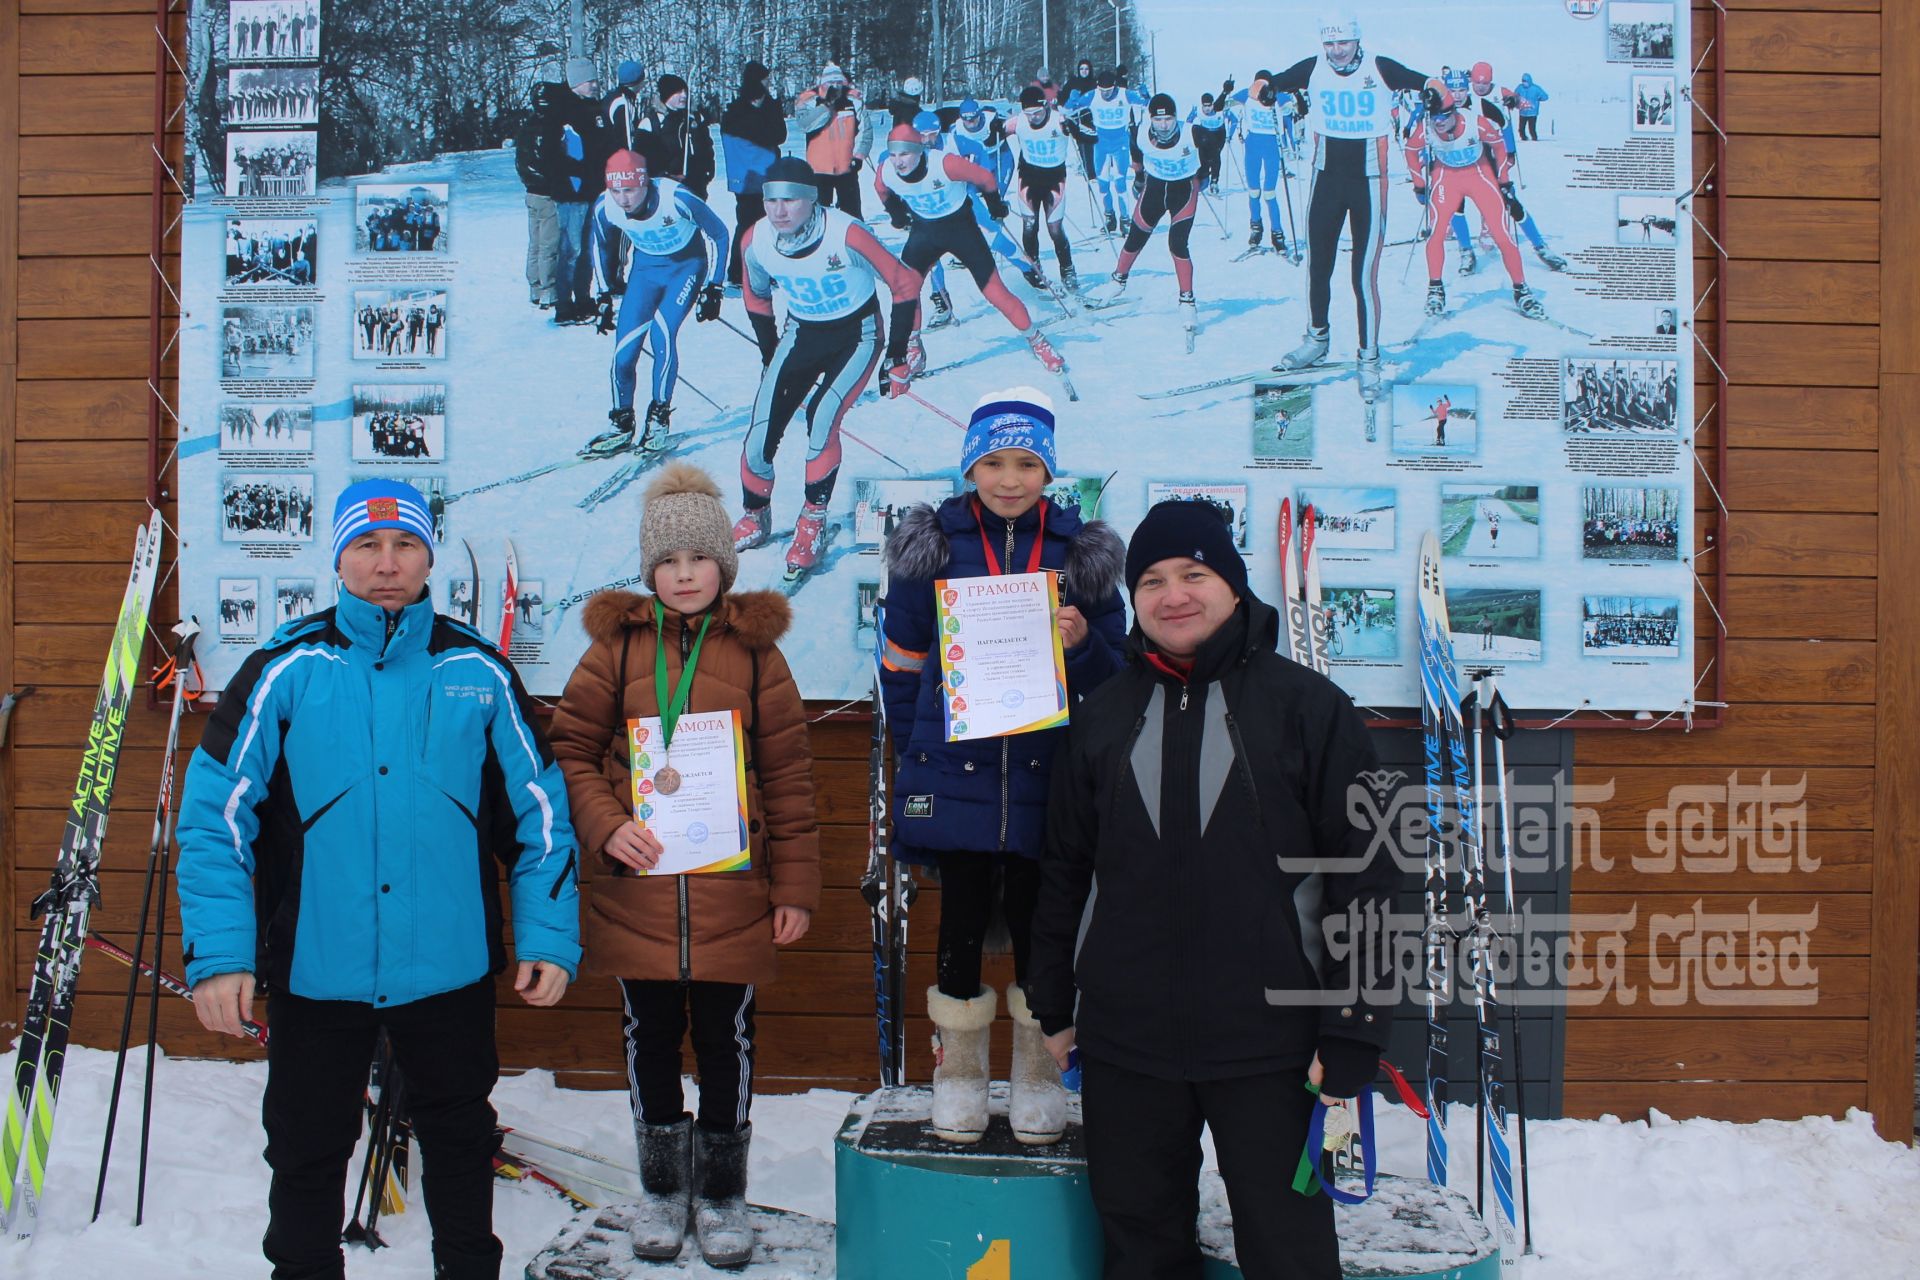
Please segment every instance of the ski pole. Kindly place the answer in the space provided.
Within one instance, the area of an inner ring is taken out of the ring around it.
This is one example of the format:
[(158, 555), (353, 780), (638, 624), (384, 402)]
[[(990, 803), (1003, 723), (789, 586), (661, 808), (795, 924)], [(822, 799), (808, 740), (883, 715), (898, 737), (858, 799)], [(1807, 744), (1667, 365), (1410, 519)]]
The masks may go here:
[[(1504, 698), (1490, 674), (1485, 680), (1488, 688), (1487, 707), (1492, 724), (1494, 757), (1499, 790), (1500, 826), (1504, 884), (1504, 901), (1510, 929), (1515, 916), (1511, 827), (1511, 802), (1506, 773), (1505, 743), (1516, 727)], [(1513, 1071), (1520, 1165), (1523, 1253), (1532, 1255), (1530, 1195), (1524, 1062), (1517, 1001), (1508, 1001), (1508, 1010), (1514, 1067)]]
[(759, 340), (740, 328), (723, 315), (716, 318), (727, 329), (740, 337), (754, 347), (758, 352), (759, 348)]
[[(1292, 175), (1283, 149), (1280, 156), (1281, 186), (1287, 214), (1288, 224), (1289, 243), (1298, 249), (1299, 243), (1291, 194), (1291, 185)], [(1302, 260), (1304, 260), (1304, 251), (1301, 252)]]
[(10, 726), (10, 721), (15, 707), (20, 700), (32, 694), (35, 690), (35, 686), (27, 685), (0, 698), (0, 749), (5, 746)]
[(1429, 238), (1433, 230), (1433, 212), (1430, 202), (1433, 197), (1429, 186), (1429, 202), (1422, 205), (1422, 215), (1419, 232), (1408, 243), (1408, 251), (1403, 267), (1401, 283), (1404, 284), (1406, 276), (1415, 255), (1414, 246), (1423, 242)]
[(383, 1143), (390, 1109), (388, 1097), (384, 1091), (376, 1106), (369, 1127), (369, 1145), (363, 1165), (352, 1214), (348, 1225), (342, 1233), (343, 1242), (350, 1243), (367, 1242), (369, 1249), (377, 1249), (382, 1242), (367, 1228), (361, 1225), (360, 1216), (372, 1178), (379, 1148)]
[[(97, 951), (126, 965), (137, 968), (141, 976), (154, 978), (160, 988), (191, 1003), (193, 999), (192, 991), (181, 978), (163, 969), (157, 970), (151, 965), (114, 943), (97, 935), (89, 934), (84, 944), (89, 949)], [(268, 1045), (269, 1029), (264, 1025), (254, 1020), (242, 1020), (240, 1025), (245, 1036), (264, 1048)]]
[[(133, 956), (144, 952), (149, 920), (152, 916), (156, 867), (172, 836), (174, 766), (182, 712), (186, 701), (186, 670), (193, 665), (193, 651), (199, 627), (191, 618), (173, 628), (178, 638), (171, 662), (156, 673), (156, 682), (171, 670), (174, 689), (152, 829), (148, 860)], [(103, 1201), (135, 1007), (141, 975), (137, 966), (130, 969), (91, 1220), (97, 1222)], [(141, 1158), (134, 1225), (141, 1225), (144, 1195), (147, 1141), (151, 1117), (152, 1077), (157, 1029), (158, 983), (154, 985), (150, 1009), (146, 1085), (143, 1102)], [(159, 944), (164, 935), (164, 890), (161, 925), (156, 931), (156, 970), (159, 964)]]
[[(679, 384), (685, 386), (707, 403), (717, 412), (726, 413), (727, 409), (705, 393), (682, 374), (676, 379)], [(648, 351), (646, 344), (646, 339), (643, 335), (641, 342), (641, 353), (652, 356), (652, 352)]]
[[(1479, 895), (1463, 894), (1464, 904), (1471, 917), (1467, 923), (1473, 938), (1475, 997), (1477, 1004), (1487, 999), (1486, 957), (1484, 858), (1478, 876), (1467, 861), (1477, 854), (1463, 843), (1462, 888), (1470, 888), (1478, 880)], [(1484, 1032), (1485, 1020), (1483, 1004), (1476, 1035), (1475, 1072), (1479, 1116), (1475, 1126), (1476, 1168), (1475, 1201), (1477, 1211), (1484, 1217), (1487, 1129), (1491, 1121), (1487, 1104), (1491, 1095)], [(1459, 707), (1462, 726), (1470, 741), (1472, 810), (1475, 822), (1483, 822), (1481, 800), (1483, 772), (1482, 710), (1480, 703), (1480, 674), (1473, 672), (1469, 688)]]
[(904, 474), (911, 475), (911, 470), (892, 456), (851, 431), (843, 425), (839, 428), (840, 434), (866, 449), (899, 470)]
[(1225, 216), (1219, 201), (1211, 191), (1204, 191), (1203, 195), (1210, 212), (1220, 227), (1222, 240), (1226, 241), (1232, 238), (1231, 232), (1227, 225)]
[(897, 389), (897, 393), (919, 404), (962, 431), (967, 431), (966, 425), (953, 415), (914, 392), (911, 387)]
[(514, 1126), (498, 1125), (496, 1129), (502, 1140), (529, 1144), (578, 1159), (609, 1167), (637, 1177), (637, 1170), (622, 1162), (589, 1150), (557, 1142)]
[(594, 1209), (600, 1206), (552, 1177), (539, 1166), (531, 1161), (503, 1150), (492, 1157), (495, 1178), (516, 1182), (533, 1182), (553, 1190), (566, 1199), (577, 1209)]

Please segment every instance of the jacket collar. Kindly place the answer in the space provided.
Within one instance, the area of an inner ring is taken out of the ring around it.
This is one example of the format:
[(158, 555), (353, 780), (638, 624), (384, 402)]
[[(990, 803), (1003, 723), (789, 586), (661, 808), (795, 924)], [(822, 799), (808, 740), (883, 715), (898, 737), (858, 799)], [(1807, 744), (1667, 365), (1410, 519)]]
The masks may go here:
[(423, 591), (421, 598), (394, 615), (394, 625), (390, 635), (388, 629), (389, 615), (385, 609), (350, 593), (341, 587), (335, 613), (337, 625), (356, 647), (362, 647), (379, 657), (396, 657), (426, 649), (435, 615), (429, 593)]
[[(968, 490), (944, 501), (937, 510), (942, 531), (950, 534), (971, 533), (982, 526), (975, 514), (976, 490)], [(1073, 510), (1053, 504), (1047, 517), (1047, 533), (1070, 539), (1081, 529), (1083, 522)], [(1037, 526), (1040, 502), (1014, 520), (1015, 531), (1022, 534), (1031, 532)], [(982, 502), (980, 510), (985, 513), (988, 532), (1004, 533), (1005, 521), (987, 510)], [(1052, 499), (1043, 495), (1040, 503), (1052, 503)]]
[(1216, 681), (1231, 668), (1244, 664), (1255, 652), (1275, 650), (1278, 638), (1279, 616), (1275, 609), (1248, 592), (1234, 612), (1199, 648), (1190, 662), (1185, 681), (1180, 680), (1177, 673), (1180, 664), (1155, 651), (1136, 620), (1129, 635), (1129, 648), (1134, 656), (1156, 679), (1172, 683), (1202, 684)]

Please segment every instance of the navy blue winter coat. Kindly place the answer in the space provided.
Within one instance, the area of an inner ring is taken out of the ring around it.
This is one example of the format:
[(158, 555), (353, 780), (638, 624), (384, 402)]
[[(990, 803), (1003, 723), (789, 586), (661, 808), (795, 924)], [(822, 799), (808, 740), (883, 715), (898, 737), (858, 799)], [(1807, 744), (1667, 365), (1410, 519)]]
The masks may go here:
[[(1013, 852), (1037, 859), (1044, 845), (1044, 825), (1052, 756), (1065, 736), (1065, 727), (994, 739), (946, 743), (939, 657), (935, 650), (935, 579), (989, 575), (979, 513), (985, 514), (986, 536), (1008, 572), (1025, 572), (1040, 523), (1038, 506), (1012, 522), (1012, 555), (1007, 555), (1007, 522), (979, 508), (971, 490), (934, 508), (920, 504), (907, 510), (889, 541), (881, 678), (894, 753), (894, 853), (905, 861), (931, 864), (940, 851)], [(1088, 621), (1088, 637), (1065, 655), (1070, 703), (1084, 697), (1123, 665), (1126, 622), (1120, 585), (1125, 544), (1104, 521), (1086, 522), (1044, 498), (1047, 509), (1039, 566), (1061, 572), (1060, 603), (1078, 608)]]

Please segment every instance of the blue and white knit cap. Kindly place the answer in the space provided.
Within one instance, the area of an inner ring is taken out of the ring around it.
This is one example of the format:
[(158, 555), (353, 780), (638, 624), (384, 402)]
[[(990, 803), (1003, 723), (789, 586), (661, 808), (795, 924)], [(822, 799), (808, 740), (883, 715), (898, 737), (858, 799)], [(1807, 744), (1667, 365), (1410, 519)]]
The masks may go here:
[(336, 503), (333, 520), (333, 564), (337, 571), (344, 550), (353, 539), (366, 533), (386, 529), (400, 530), (417, 536), (427, 547), (431, 565), (433, 553), (433, 523), (425, 500), (417, 489), (404, 482), (384, 479), (367, 479), (348, 486), (340, 495)]
[(1023, 449), (1041, 459), (1050, 478), (1058, 473), (1055, 458), (1055, 423), (1052, 400), (1044, 391), (1023, 385), (984, 395), (972, 413), (963, 448), (962, 477), (966, 477), (976, 462), (986, 454), (1009, 448)]

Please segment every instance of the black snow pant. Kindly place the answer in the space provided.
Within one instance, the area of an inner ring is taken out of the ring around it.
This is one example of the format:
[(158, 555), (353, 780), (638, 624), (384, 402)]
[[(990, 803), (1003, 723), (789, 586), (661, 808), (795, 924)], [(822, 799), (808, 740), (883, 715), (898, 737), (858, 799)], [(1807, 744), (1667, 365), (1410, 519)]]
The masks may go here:
[(390, 1008), (349, 1001), (311, 1000), (275, 990), (269, 997), (268, 1077), (262, 1109), (270, 1168), (269, 1224), (262, 1246), (276, 1280), (341, 1280), (345, 1274), (341, 1237), (348, 1166), (361, 1133), (365, 1093), (378, 1032), (384, 1028), (404, 1079), (413, 1129), (425, 1166), (420, 1180), (432, 1233), (436, 1275), (453, 1280), (498, 1280), (503, 1247), (491, 1231), (496, 1114), (488, 1098), (498, 1078), (493, 982), (485, 978), (472, 985)]
[(684, 1115), (682, 1084), (682, 1040), (690, 1029), (699, 1090), (698, 1125), (707, 1132), (733, 1134), (748, 1124), (753, 1083), (755, 988), (750, 984), (619, 979), (623, 1005), (623, 1034), (633, 1115), (651, 1125), (671, 1125)]
[(736, 193), (736, 223), (730, 251), (726, 279), (735, 286), (742, 285), (743, 273), (742, 245), (747, 229), (764, 218), (764, 199), (759, 193)]
[(1210, 190), (1220, 182), (1221, 163), (1226, 140), (1224, 130), (1196, 129), (1194, 134), (1199, 154), (1200, 168), (1197, 176), (1203, 190)]
[(1245, 1280), (1339, 1280), (1342, 1276), (1332, 1203), (1324, 1193), (1308, 1197), (1292, 1191), (1292, 1177), (1317, 1100), (1304, 1088), (1305, 1069), (1219, 1080), (1183, 1081), (1144, 1076), (1083, 1052), (1083, 1108), (1088, 1177), (1104, 1240), (1103, 1280), (1202, 1280), (1197, 1224), (1202, 1124), (1211, 1130), (1232, 1213), (1238, 1265)]
[(1024, 985), (1029, 961), (1031, 926), (1040, 886), (1039, 861), (1016, 853), (940, 852), (941, 909), (937, 957), (937, 982), (941, 993), (962, 1000), (971, 999), (981, 991), (982, 947), (993, 918), (996, 871), (1000, 872), (1005, 917), (1013, 947), (1016, 981)]
[(859, 170), (852, 169), (845, 173), (833, 175), (815, 173), (815, 181), (819, 198), (819, 204), (823, 207), (836, 207), (846, 212), (856, 219), (862, 218), (862, 208), (861, 175)]

